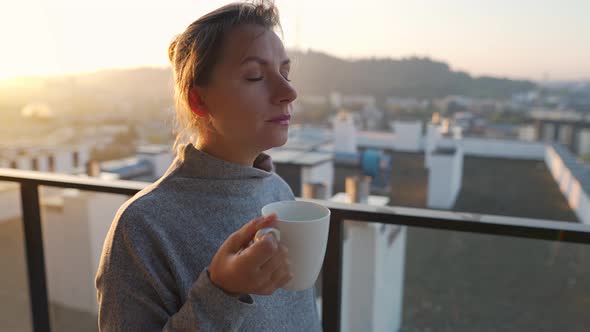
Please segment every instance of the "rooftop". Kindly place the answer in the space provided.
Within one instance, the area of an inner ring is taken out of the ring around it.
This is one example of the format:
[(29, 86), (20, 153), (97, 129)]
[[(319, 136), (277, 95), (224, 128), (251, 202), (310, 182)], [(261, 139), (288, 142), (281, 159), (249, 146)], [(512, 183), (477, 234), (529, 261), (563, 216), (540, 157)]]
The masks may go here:
[[(464, 212), (521, 217), (537, 219), (547, 219), (577, 222), (578, 218), (571, 209), (543, 161), (521, 160), (464, 156), (462, 187), (456, 202), (452, 210)], [(419, 153), (392, 152), (393, 167), (390, 179), (391, 188), (389, 205), (426, 208), (428, 184), (428, 170), (424, 168), (424, 155)], [(345, 177), (360, 174), (360, 169), (355, 167), (335, 164), (333, 193), (345, 192)], [(286, 180), (290, 184), (295, 181), (289, 173), (285, 176), (279, 172)]]
[[(456, 202), (452, 210), (464, 212), (511, 216), (528, 218), (560, 220), (565, 221), (579, 221), (570, 208), (544, 163), (540, 161), (517, 160), (494, 158), (486, 158), (466, 156), (464, 160), (462, 187)], [(426, 203), (428, 180), (428, 171), (414, 168), (423, 165), (423, 155), (407, 153), (394, 155), (394, 164), (397, 160), (398, 170), (394, 170), (392, 176), (392, 188), (400, 188), (397, 192), (392, 192), (392, 205), (401, 205), (422, 208), (426, 208)]]
[(152, 144), (148, 145), (140, 146), (137, 149), (137, 153), (142, 154), (147, 154), (156, 155), (158, 154), (172, 152), (170, 146), (168, 145), (163, 145)]
[[(590, 267), (583, 263), (590, 252), (590, 246), (545, 241), (407, 227), (403, 289), (403, 322), (401, 331), (451, 330), (480, 331), (494, 327), (505, 331), (532, 330), (545, 327), (551, 330), (585, 331), (590, 319), (585, 313), (588, 302), (586, 294), (590, 291)], [(567, 203), (544, 161), (464, 156), (462, 189), (452, 210), (463, 212), (576, 222), (578, 219)], [(0, 264), (16, 268), (0, 276), (0, 282), (8, 287), (0, 295), (0, 329), (6, 328), (12, 331), (30, 331), (30, 319), (22, 319), (28, 312), (28, 293), (21, 219), (13, 219), (0, 224)], [(389, 205), (426, 208), (429, 171), (424, 168), (424, 153), (390, 152), (394, 161), (390, 179), (391, 188)], [(284, 165), (276, 170), (294, 189), (299, 187), (294, 165), (313, 165), (333, 159), (332, 153), (279, 149), (270, 153), (274, 161)], [(96, 316), (50, 303), (52, 329), (60, 331), (96, 331)], [(360, 167), (335, 163), (333, 193), (344, 192), (345, 177), (360, 174)], [(127, 173), (136, 171), (137, 161), (129, 159), (110, 164), (111, 169)], [(574, 168), (576, 159), (557, 148), (557, 153), (564, 153), (564, 163)], [(531, 314), (522, 314), (523, 308)]]
[(295, 164), (305, 166), (311, 166), (333, 160), (333, 155), (330, 153), (318, 152), (284, 149), (272, 149), (265, 152), (270, 155), (274, 163)]

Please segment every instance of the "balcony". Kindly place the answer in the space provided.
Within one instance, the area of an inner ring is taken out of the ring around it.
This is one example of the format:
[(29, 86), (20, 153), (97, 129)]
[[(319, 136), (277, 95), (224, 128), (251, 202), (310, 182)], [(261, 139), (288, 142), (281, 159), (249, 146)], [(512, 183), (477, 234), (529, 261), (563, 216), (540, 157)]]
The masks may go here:
[[(379, 313), (400, 313), (400, 331), (477, 330), (556, 330), (583, 331), (590, 323), (587, 313), (590, 269), (586, 263), (589, 256), (590, 230), (587, 225), (576, 223), (399, 207), (336, 203), (331, 201), (317, 201), (332, 210), (329, 241), (321, 279), (321, 310), (322, 323), (325, 331), (355, 330), (342, 319), (350, 314), (347, 299), (354, 295), (347, 292), (362, 286), (361, 281), (374, 277), (358, 270), (350, 270), (350, 261), (346, 255), (346, 241), (350, 240), (345, 225), (381, 224), (407, 230), (407, 241), (401, 275), (374, 282), (383, 286), (381, 299), (395, 296), (401, 303), (397, 309), (388, 307), (390, 301), (373, 301), (367, 311), (369, 321)], [(19, 183), (22, 208), (22, 225), (24, 240), (3, 237), (4, 244), (20, 242), (24, 247), (30, 314), (30, 318), (24, 317), (5, 295), (0, 300), (3, 312), (13, 313), (20, 320), (30, 319), (30, 327), (35, 331), (65, 330), (74, 326), (93, 326), (93, 316), (52, 305), (48, 291), (47, 254), (43, 239), (39, 187), (70, 188), (97, 193), (117, 194), (131, 196), (143, 188), (147, 183), (127, 181), (107, 181), (30, 171), (0, 169), (0, 181)], [(3, 273), (6, 288), (16, 285), (18, 281), (11, 281), (8, 273)], [(386, 286), (395, 283), (402, 285), (402, 292), (392, 291)], [(15, 267), (8, 265), (5, 271), (15, 271)], [(383, 330), (384, 326), (373, 326), (373, 330)], [(0, 328), (13, 328), (5, 325), (0, 320)], [(399, 232), (392, 232), (393, 239)]]

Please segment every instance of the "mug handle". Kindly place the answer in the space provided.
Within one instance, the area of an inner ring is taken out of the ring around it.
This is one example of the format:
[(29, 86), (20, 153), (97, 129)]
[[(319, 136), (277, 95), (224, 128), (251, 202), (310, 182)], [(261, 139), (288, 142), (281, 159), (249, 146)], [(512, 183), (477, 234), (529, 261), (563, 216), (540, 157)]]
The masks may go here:
[(280, 243), (280, 232), (277, 228), (267, 227), (268, 228), (263, 228), (258, 230), (255, 235), (253, 241), (252, 239), (252, 243), (262, 239), (264, 235), (270, 233), (274, 236), (278, 243), (279, 241)]
[(278, 242), (280, 242), (280, 231), (276, 228), (269, 227), (267, 228), (263, 228), (258, 230), (255, 235), (253, 239), (250, 241), (246, 247), (242, 247), (238, 252), (238, 254), (239, 254), (245, 249), (253, 244), (257, 241), (261, 240), (263, 236), (269, 233), (273, 234), (273, 235), (277, 241)]

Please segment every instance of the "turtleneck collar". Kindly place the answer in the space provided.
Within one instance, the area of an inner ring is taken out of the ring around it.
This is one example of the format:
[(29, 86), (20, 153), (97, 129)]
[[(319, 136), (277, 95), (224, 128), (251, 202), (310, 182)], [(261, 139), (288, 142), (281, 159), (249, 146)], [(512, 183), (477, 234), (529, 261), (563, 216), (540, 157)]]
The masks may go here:
[(187, 143), (181, 150), (183, 155), (180, 169), (180, 173), (185, 176), (200, 178), (215, 179), (240, 179), (263, 178), (271, 176), (274, 169), (274, 165), (270, 156), (264, 153), (260, 153), (255, 160), (253, 166), (247, 166), (220, 159), (195, 148), (192, 143)]

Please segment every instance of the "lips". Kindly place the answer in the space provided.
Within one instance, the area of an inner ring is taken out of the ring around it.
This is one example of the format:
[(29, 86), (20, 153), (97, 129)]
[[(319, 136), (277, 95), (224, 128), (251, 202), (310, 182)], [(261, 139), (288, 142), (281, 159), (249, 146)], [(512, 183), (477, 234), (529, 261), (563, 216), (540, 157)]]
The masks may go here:
[(285, 115), (278, 116), (274, 118), (267, 121), (268, 122), (280, 123), (284, 123), (289, 121), (291, 117), (290, 114), (283, 114)]

